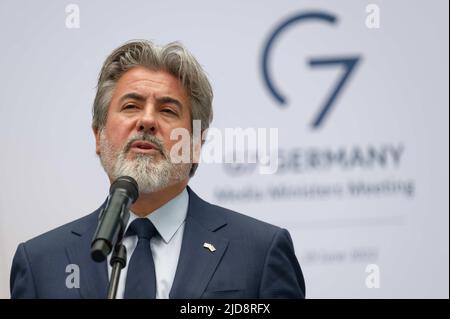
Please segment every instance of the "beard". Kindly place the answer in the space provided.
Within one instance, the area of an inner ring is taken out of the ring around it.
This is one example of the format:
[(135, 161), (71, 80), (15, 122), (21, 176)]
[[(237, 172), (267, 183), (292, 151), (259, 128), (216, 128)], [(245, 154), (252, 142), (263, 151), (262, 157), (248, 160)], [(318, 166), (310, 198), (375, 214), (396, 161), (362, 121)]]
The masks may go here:
[[(115, 150), (106, 137), (104, 129), (100, 129), (100, 160), (103, 167), (109, 178), (113, 181), (122, 176), (129, 176), (135, 179), (138, 185), (140, 193), (150, 193), (158, 191), (179, 182), (188, 177), (192, 166), (192, 163), (172, 163), (163, 142), (156, 136), (144, 133), (137, 133), (128, 139), (122, 149)], [(132, 144), (137, 141), (146, 141), (151, 143), (157, 147), (161, 155), (161, 159), (153, 155), (136, 153), (133, 159), (127, 158)]]

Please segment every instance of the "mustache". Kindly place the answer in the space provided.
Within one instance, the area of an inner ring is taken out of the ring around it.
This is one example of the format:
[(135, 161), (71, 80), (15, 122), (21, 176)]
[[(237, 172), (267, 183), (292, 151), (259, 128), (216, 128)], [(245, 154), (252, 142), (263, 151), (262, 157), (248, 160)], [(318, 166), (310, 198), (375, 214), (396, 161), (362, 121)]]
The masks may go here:
[(137, 141), (145, 141), (153, 144), (162, 155), (166, 156), (165, 151), (165, 149), (163, 141), (156, 137), (156, 136), (144, 133), (138, 133), (131, 137), (127, 142), (124, 148), (123, 152), (126, 153), (130, 150), (133, 143)]

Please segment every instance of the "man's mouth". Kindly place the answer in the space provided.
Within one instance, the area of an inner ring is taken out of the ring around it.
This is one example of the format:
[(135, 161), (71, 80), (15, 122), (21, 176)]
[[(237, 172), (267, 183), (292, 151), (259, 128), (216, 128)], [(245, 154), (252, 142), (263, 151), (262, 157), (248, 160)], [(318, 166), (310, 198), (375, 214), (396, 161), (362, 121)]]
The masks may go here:
[(139, 153), (146, 153), (159, 152), (159, 148), (157, 147), (153, 144), (149, 142), (145, 141), (137, 141), (131, 144), (130, 150), (132, 150)]

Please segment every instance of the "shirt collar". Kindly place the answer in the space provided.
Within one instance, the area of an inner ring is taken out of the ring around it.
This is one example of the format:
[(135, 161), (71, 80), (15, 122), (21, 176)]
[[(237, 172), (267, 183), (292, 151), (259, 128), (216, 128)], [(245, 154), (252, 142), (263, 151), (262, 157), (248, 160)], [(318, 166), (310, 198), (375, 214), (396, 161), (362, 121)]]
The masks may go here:
[[(181, 226), (185, 220), (187, 213), (189, 200), (189, 196), (185, 187), (182, 192), (162, 206), (154, 211), (146, 217), (151, 221), (166, 244), (169, 243), (174, 235)], [(128, 222), (127, 229), (131, 222), (139, 217), (130, 210), (130, 217)]]

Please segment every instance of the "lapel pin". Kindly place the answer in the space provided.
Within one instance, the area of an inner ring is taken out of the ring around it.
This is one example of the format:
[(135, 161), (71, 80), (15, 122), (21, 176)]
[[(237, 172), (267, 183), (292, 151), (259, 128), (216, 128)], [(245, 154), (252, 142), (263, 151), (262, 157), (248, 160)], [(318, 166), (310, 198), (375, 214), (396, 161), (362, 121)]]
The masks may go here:
[(208, 249), (212, 252), (214, 252), (216, 249), (212, 244), (208, 243), (205, 242), (203, 245), (203, 247)]

